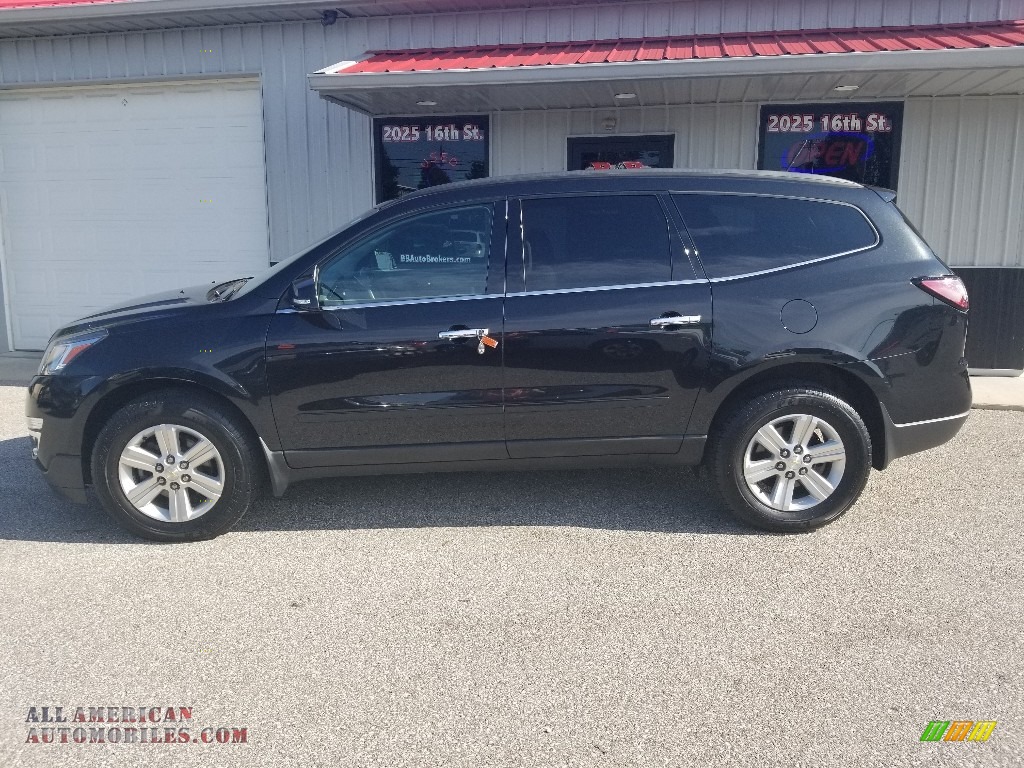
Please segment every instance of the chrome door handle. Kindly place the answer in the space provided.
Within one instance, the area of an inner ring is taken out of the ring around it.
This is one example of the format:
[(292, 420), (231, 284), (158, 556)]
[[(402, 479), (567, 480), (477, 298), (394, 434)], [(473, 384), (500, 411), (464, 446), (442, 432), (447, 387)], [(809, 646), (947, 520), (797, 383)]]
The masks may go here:
[(443, 331), (438, 334), (438, 339), (451, 339), (470, 338), (479, 339), (488, 335), (489, 329), (466, 329)]
[(657, 328), (668, 327), (678, 325), (695, 325), (701, 322), (701, 315), (681, 316), (676, 316), (663, 317), (655, 318), (650, 320), (650, 326)]

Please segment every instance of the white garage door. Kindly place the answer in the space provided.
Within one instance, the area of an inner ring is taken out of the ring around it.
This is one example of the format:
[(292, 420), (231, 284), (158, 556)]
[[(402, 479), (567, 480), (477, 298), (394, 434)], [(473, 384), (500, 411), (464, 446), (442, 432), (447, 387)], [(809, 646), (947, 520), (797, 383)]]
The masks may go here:
[(158, 291), (251, 274), (269, 266), (261, 93), (254, 81), (204, 81), (187, 84), (66, 88), (0, 95), (0, 223), (6, 304), (14, 349), (43, 349), (51, 333), (61, 324), (121, 301)]

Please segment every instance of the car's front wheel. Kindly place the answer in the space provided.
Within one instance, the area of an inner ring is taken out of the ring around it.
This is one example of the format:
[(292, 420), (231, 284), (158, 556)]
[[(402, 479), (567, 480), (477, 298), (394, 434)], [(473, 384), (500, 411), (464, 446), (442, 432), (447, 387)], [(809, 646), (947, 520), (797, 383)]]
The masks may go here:
[(757, 397), (735, 410), (711, 439), (707, 458), (717, 488), (726, 504), (739, 519), (762, 529), (786, 532), (814, 529), (837, 519), (857, 500), (867, 481), (872, 464), (870, 435), (861, 417), (850, 404), (830, 393), (812, 388), (797, 387), (772, 391)]
[(174, 392), (148, 394), (117, 411), (100, 432), (93, 449), (91, 470), (95, 489), (106, 511), (122, 526), (142, 537), (159, 541), (194, 541), (212, 538), (228, 530), (245, 514), (258, 487), (258, 466), (249, 437), (233, 415), (214, 401)]

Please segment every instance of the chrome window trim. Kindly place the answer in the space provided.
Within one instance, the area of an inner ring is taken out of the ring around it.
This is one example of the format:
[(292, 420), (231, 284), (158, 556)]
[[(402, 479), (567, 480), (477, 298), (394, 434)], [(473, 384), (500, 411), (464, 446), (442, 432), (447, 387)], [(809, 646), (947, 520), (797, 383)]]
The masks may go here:
[[(397, 306), (459, 301), (552, 295), (617, 290), (650, 288), (709, 283), (707, 279), (691, 279), (687, 280), (632, 284), (612, 285), (540, 291), (530, 291), (501, 294), (488, 294), (424, 298), (400, 300), (384, 300), (376, 302), (365, 302), (332, 306), (321, 306), (322, 311), (335, 311), (349, 309), (371, 308), (385, 306)], [(277, 310), (277, 314), (297, 314), (302, 312), (293, 308), (282, 308)]]
[(663, 287), (694, 284), (705, 284), (710, 281), (703, 279), (689, 279), (687, 280), (665, 281), (646, 283), (610, 285), (547, 290), (541, 291), (528, 291), (508, 293), (507, 297), (518, 297), (580, 293), (589, 292)]
[[(458, 301), (463, 301), (487, 299), (497, 299), (502, 298), (504, 294), (496, 293), (494, 294), (465, 295), (434, 297), (428, 297), (409, 299), (384, 300), (372, 302), (364, 302), (327, 306), (321, 306), (321, 311), (334, 311), (350, 309), (372, 308), (386, 306), (399, 306), (425, 304)], [(287, 313), (298, 312), (296, 309), (278, 310), (278, 313)]]
[[(829, 204), (850, 207), (862, 216), (874, 233), (875, 239), (873, 243), (859, 248), (809, 259), (804, 261), (772, 268), (734, 275), (710, 278), (708, 282), (715, 283), (748, 278), (805, 266), (872, 250), (881, 244), (881, 234), (873, 222), (860, 207), (847, 201), (803, 196), (752, 192), (736, 192), (716, 190), (677, 190), (668, 192), (670, 197), (677, 195), (705, 195), (772, 198)], [(680, 217), (685, 227), (687, 218), (679, 211)], [(700, 261), (700, 247), (696, 251), (696, 256)], [(690, 238), (696, 247), (696, 242), (690, 234)]]
[[(759, 276), (802, 267), (809, 265), (832, 260), (871, 250), (878, 246), (879, 242), (877, 242), (873, 245), (836, 254), (819, 257), (805, 261), (758, 271), (722, 277), (710, 278), (707, 282), (714, 283), (725, 282)], [(699, 249), (697, 253), (699, 259)]]

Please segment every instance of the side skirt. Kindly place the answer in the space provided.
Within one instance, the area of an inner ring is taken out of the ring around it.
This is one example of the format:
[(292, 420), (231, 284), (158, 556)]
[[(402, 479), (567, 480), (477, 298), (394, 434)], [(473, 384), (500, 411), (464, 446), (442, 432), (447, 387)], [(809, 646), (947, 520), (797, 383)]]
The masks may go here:
[(353, 464), (326, 466), (291, 467), (286, 460), (286, 452), (271, 450), (261, 441), (268, 468), (272, 492), (275, 497), (281, 497), (291, 484), (307, 480), (333, 477), (480, 471), (559, 470), (618, 467), (659, 466), (682, 466), (698, 464), (702, 462), (707, 435), (683, 437), (680, 450), (676, 453), (628, 453), (612, 451), (599, 455), (551, 456), (544, 457), (430, 461), (415, 461), (381, 464)]

